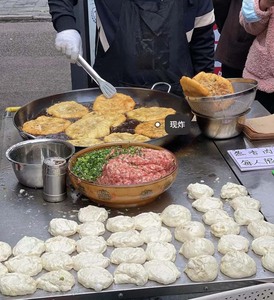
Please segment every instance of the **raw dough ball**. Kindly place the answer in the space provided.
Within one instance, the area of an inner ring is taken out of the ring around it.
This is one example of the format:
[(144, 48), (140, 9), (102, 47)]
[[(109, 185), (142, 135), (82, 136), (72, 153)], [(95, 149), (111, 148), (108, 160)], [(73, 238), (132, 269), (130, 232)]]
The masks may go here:
[(42, 266), (42, 262), (40, 257), (36, 256), (34, 256), (18, 255), (18, 256), (11, 258), (3, 264), (8, 268), (9, 272), (13, 272), (22, 273), (30, 276), (34, 276), (41, 272), (43, 267)]
[(161, 218), (159, 214), (152, 212), (144, 212), (146, 213), (142, 213), (134, 217), (133, 218), (133, 219), (135, 223), (135, 229), (138, 230), (142, 230), (146, 227), (157, 226), (161, 226), (162, 224)]
[(157, 282), (161, 284), (170, 284), (176, 281), (181, 275), (181, 273), (173, 262), (169, 261), (152, 260), (145, 263), (144, 266), (145, 270), (147, 271), (149, 280), (151, 280)]
[(191, 240), (189, 240), (184, 242), (179, 251), (180, 255), (181, 254), (188, 259), (194, 257), (202, 255), (213, 255), (215, 251), (214, 244), (209, 240), (205, 238), (195, 238)]
[(110, 259), (111, 263), (116, 264), (120, 264), (124, 262), (126, 263), (130, 263), (143, 264), (146, 260), (146, 254), (144, 249), (143, 248), (125, 247), (123, 248), (115, 248), (112, 252), (110, 256)]
[(242, 236), (233, 234), (226, 234), (228, 235), (223, 235), (220, 239), (218, 243), (218, 250), (221, 254), (225, 254), (230, 251), (233, 250), (248, 252), (249, 246), (249, 240), (246, 238)]
[(76, 249), (76, 241), (67, 237), (61, 236), (54, 236), (56, 237), (49, 238), (49, 239), (45, 241), (45, 246), (46, 252), (64, 252), (68, 254), (69, 254), (73, 253)]
[(274, 272), (274, 254), (273, 250), (269, 252), (268, 252), (263, 256), (261, 260), (263, 267), (272, 272)]
[(238, 208), (234, 213), (234, 217), (236, 222), (240, 225), (248, 225), (250, 222), (255, 221), (263, 220), (264, 218), (264, 216), (257, 210), (252, 209)]
[(98, 292), (109, 287), (113, 282), (113, 277), (110, 272), (105, 269), (101, 267), (87, 267), (89, 268), (84, 268), (78, 271), (77, 274), (78, 282), (87, 288), (91, 288)]
[(151, 242), (147, 244), (146, 251), (147, 260), (168, 260), (174, 262), (176, 258), (176, 249), (174, 245), (170, 243), (166, 242)]
[(10, 296), (22, 296), (35, 293), (36, 289), (36, 282), (33, 278), (28, 275), (19, 273), (8, 273), (0, 277), (0, 291), (3, 295)]
[(140, 234), (137, 230), (131, 230), (129, 231), (112, 233), (108, 239), (107, 240), (107, 245), (119, 248), (120, 247), (138, 247), (143, 245), (144, 244), (144, 240), (142, 238)]
[(103, 254), (99, 253), (86, 252), (82, 252), (74, 256), (72, 256), (73, 264), (73, 269), (77, 271), (88, 266), (96, 266), (104, 268), (106, 268), (108, 267), (110, 263), (110, 259), (109, 258), (104, 256)]
[(70, 291), (75, 284), (75, 280), (73, 275), (69, 272), (65, 270), (58, 270), (54, 271), (48, 272), (42, 275), (36, 280), (37, 284), (37, 288), (41, 289), (48, 292), (63, 292)]
[(71, 270), (73, 267), (73, 261), (71, 257), (71, 256), (66, 253), (62, 252), (46, 252), (41, 256), (43, 268), (48, 271), (53, 271), (62, 269), (67, 270)]
[(117, 216), (115, 217), (109, 218), (106, 223), (106, 228), (111, 232), (116, 232), (127, 231), (133, 229), (134, 229), (135, 225), (134, 220), (132, 217), (126, 216)]
[(152, 227), (147, 227), (143, 229), (140, 233), (141, 237), (144, 241), (145, 243), (154, 242), (171, 242), (172, 240), (172, 235), (169, 229), (165, 227), (161, 226), (162, 227), (156, 226), (150, 226)]
[(114, 272), (114, 283), (117, 284), (124, 284), (129, 283), (134, 284), (138, 286), (142, 286), (146, 284), (148, 280), (148, 274), (144, 267), (140, 264), (132, 263), (123, 263), (118, 266)]
[(205, 184), (197, 183), (193, 183), (195, 184), (190, 184), (187, 186), (187, 190), (188, 196), (190, 199), (196, 199), (200, 198), (204, 196), (206, 197), (210, 197), (214, 195), (214, 192), (212, 188)]
[(274, 236), (261, 236), (252, 241), (251, 247), (253, 251), (257, 254), (262, 256), (266, 254), (267, 252), (272, 251), (273, 253), (274, 249)]
[(218, 265), (217, 261), (213, 256), (209, 255), (200, 255), (202, 256), (197, 256), (189, 259), (189, 260), (184, 271), (191, 280), (197, 282), (201, 281), (204, 282), (208, 281), (212, 281), (217, 277), (218, 273)]
[(253, 209), (260, 210), (261, 205), (259, 201), (255, 199), (250, 197), (251, 196), (239, 196), (229, 201), (230, 206), (235, 210), (240, 209), (238, 208)]
[(51, 235), (56, 236), (60, 235), (61, 236), (70, 236), (75, 234), (78, 230), (78, 225), (76, 221), (60, 218), (55, 218), (50, 221), (48, 230)]
[(45, 242), (35, 237), (24, 236), (21, 240), (19, 240), (13, 249), (13, 254), (14, 256), (21, 255), (35, 255), (40, 256), (45, 250)]
[(108, 217), (108, 213), (106, 209), (104, 208), (91, 205), (87, 205), (89, 206), (80, 209), (78, 213), (78, 220), (83, 223), (86, 222), (90, 221), (94, 221), (105, 222), (106, 221)]
[(4, 264), (0, 263), (0, 277), (5, 274), (8, 273), (8, 269), (7, 268)]
[(7, 260), (12, 253), (12, 249), (10, 245), (8, 243), (0, 241), (0, 262)]
[(235, 278), (239, 279), (240, 278), (249, 277), (256, 274), (256, 264), (254, 260), (247, 254), (245, 252), (233, 250), (228, 252), (222, 257), (220, 265), (220, 269), (222, 273), (231, 278)]
[(263, 220), (261, 221), (250, 222), (248, 226), (247, 225), (247, 230), (255, 239), (261, 236), (274, 236), (274, 224), (271, 223)]
[(191, 214), (190, 210), (185, 207), (181, 205), (173, 204), (172, 204), (168, 206), (162, 211), (161, 216), (162, 222), (167, 226), (172, 227), (176, 227), (182, 224), (191, 220)]
[(247, 189), (242, 185), (236, 184), (231, 182), (227, 182), (226, 184), (222, 186), (221, 191), (221, 195), (220, 193), (221, 198), (226, 199), (232, 199), (241, 196), (247, 196), (248, 194)]
[(222, 209), (223, 207), (223, 203), (219, 198), (211, 197), (203, 197), (196, 200), (192, 203), (192, 207), (201, 212), (206, 212), (213, 209)]
[(197, 237), (204, 237), (205, 235), (205, 227), (201, 222), (195, 221), (189, 221), (175, 228), (174, 234), (175, 238), (176, 239), (181, 242), (186, 242), (184, 241), (190, 240)]
[(206, 225), (211, 225), (220, 221), (222, 221), (228, 219), (232, 220), (232, 219), (228, 214), (226, 211), (216, 208), (218, 209), (213, 209), (209, 210), (203, 214), (202, 219)]
[(103, 253), (105, 252), (107, 248), (107, 244), (105, 240), (102, 236), (86, 236), (76, 241), (76, 249), (78, 253), (82, 252), (86, 252)]
[(227, 219), (228, 220), (220, 221), (218, 222), (213, 224), (210, 226), (210, 230), (213, 235), (217, 237), (220, 237), (224, 235), (231, 234), (239, 234), (240, 232), (240, 225), (238, 224), (233, 220)]
[(97, 236), (102, 235), (105, 233), (105, 227), (104, 223), (97, 221), (90, 221), (79, 225), (78, 228), (78, 232), (81, 237), (86, 236), (93, 235)]

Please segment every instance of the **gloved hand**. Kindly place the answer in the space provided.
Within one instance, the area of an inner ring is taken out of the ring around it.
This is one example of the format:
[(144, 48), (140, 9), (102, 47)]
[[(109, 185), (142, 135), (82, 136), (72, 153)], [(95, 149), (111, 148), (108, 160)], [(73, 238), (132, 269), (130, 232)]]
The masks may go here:
[(79, 54), (81, 55), (83, 54), (82, 45), (82, 40), (80, 35), (79, 32), (73, 29), (68, 29), (57, 33), (55, 41), (55, 45), (58, 51), (60, 51), (68, 57), (72, 63), (76, 63), (77, 58)]

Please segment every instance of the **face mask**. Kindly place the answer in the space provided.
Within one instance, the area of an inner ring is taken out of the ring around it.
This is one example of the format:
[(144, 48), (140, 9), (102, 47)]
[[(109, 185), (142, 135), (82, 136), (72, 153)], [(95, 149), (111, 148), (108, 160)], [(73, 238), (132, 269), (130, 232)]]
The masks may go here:
[(243, 16), (247, 22), (251, 23), (260, 21), (262, 19), (256, 14), (254, 6), (254, 1), (247, 0), (243, 0), (242, 5), (242, 12)]

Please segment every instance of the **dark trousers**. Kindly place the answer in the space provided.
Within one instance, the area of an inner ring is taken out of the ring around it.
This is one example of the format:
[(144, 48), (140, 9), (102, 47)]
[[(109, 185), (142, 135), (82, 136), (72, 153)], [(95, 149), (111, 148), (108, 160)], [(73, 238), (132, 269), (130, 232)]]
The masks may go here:
[(232, 68), (226, 65), (222, 64), (222, 76), (226, 78), (242, 78), (242, 76), (243, 70), (239, 69)]
[(268, 93), (258, 90), (257, 91), (256, 95), (255, 100), (257, 100), (272, 114), (274, 114), (274, 93)]
[[(274, 93), (268, 93), (258, 90), (257, 91), (255, 99), (256, 100), (258, 100), (272, 115), (274, 112)], [(242, 74), (243, 70), (236, 69), (229, 67), (226, 65), (222, 64), (222, 76), (226, 78), (242, 78)]]

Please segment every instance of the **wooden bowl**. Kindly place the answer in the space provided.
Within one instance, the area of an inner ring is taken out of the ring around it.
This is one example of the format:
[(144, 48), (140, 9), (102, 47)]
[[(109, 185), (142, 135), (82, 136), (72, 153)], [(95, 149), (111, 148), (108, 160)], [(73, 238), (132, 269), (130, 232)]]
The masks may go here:
[[(99, 204), (109, 207), (122, 208), (143, 206), (155, 200), (158, 196), (164, 192), (172, 185), (176, 178), (178, 170), (178, 164), (175, 155), (162, 147), (145, 143), (110, 143), (108, 144), (104, 144), (96, 145), (92, 147), (86, 148), (74, 154), (70, 159), (68, 163), (68, 176), (74, 188), (86, 197)], [(81, 178), (73, 173), (73, 168), (78, 158), (93, 151), (104, 148), (114, 147), (115, 146), (124, 147), (137, 146), (144, 148), (154, 149), (168, 152), (172, 158), (174, 163), (174, 167), (170, 173), (159, 179), (140, 184), (120, 185), (108, 185), (98, 184)]]

